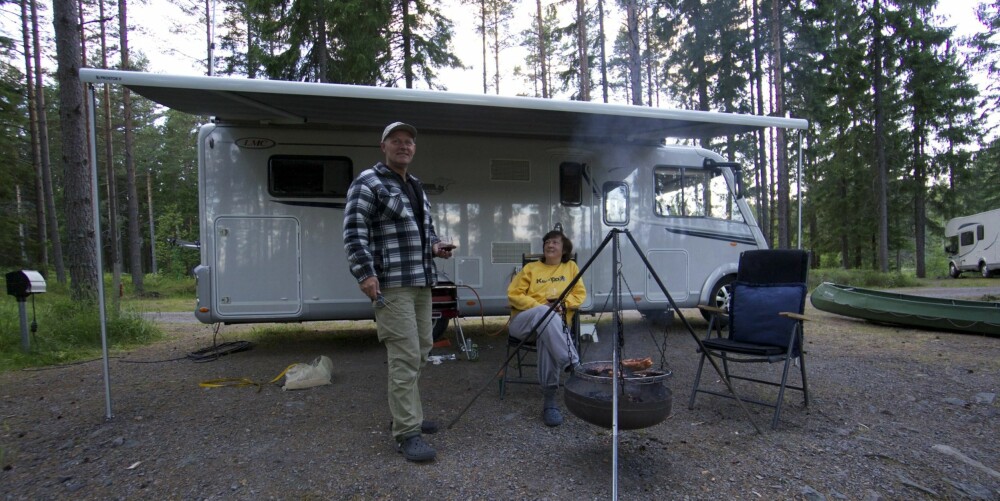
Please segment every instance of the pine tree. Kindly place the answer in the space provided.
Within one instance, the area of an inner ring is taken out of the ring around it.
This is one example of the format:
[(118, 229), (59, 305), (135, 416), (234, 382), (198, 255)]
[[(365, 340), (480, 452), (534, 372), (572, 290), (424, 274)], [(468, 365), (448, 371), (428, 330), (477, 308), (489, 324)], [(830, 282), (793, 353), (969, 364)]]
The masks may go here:
[(67, 223), (67, 245), (72, 297), (76, 300), (92, 302), (96, 300), (98, 285), (96, 246), (96, 236), (93, 230), (94, 223), (92, 214), (94, 201), (91, 195), (92, 174), (87, 159), (86, 125), (84, 115), (84, 103), (79, 71), (82, 62), (79, 14), (74, 0), (53, 0), (53, 21), (56, 39), (59, 89), (59, 112), (62, 135), (62, 154), (65, 177), (65, 211)]

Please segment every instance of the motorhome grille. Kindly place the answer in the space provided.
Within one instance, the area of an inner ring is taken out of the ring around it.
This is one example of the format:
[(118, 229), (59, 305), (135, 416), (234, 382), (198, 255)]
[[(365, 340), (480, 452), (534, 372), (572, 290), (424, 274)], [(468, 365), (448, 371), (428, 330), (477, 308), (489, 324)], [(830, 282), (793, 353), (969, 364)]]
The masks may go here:
[(527, 242), (493, 242), (491, 252), (492, 264), (521, 264), (523, 254), (531, 253), (531, 245)]
[(496, 181), (530, 181), (530, 176), (529, 161), (525, 160), (492, 159), (490, 172), (491, 180)]

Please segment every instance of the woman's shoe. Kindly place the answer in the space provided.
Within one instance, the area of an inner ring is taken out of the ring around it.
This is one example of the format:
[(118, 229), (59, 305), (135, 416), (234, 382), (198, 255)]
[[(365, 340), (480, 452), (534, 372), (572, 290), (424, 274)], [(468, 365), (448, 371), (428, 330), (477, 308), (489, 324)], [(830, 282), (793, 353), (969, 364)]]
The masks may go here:
[(543, 410), (543, 415), (542, 415), (544, 424), (550, 427), (559, 426), (563, 421), (563, 417), (559, 409), (555, 407), (548, 407)]

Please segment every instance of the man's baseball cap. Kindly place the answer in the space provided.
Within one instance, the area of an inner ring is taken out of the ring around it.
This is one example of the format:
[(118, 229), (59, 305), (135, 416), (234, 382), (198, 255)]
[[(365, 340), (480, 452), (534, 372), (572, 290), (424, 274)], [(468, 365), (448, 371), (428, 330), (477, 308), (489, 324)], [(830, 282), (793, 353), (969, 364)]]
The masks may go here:
[(395, 131), (400, 130), (404, 130), (408, 132), (416, 139), (417, 133), (417, 129), (411, 125), (401, 122), (394, 122), (386, 127), (382, 135), (381, 142), (384, 142), (389, 135)]

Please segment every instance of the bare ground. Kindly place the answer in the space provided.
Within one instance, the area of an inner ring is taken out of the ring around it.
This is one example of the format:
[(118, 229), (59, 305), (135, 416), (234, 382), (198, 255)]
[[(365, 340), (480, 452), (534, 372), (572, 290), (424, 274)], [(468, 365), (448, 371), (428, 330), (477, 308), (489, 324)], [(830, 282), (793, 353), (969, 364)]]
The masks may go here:
[[(668, 330), (663, 358), (653, 343), (665, 330), (626, 313), (624, 356), (649, 356), (672, 369), (673, 414), (653, 428), (619, 432), (616, 462), (613, 433), (566, 413), (566, 423), (554, 429), (541, 425), (538, 387), (514, 385), (502, 401), (491, 377), (505, 359), (505, 336), (489, 336), (502, 328), (502, 320), (465, 319), (462, 326), (480, 346), (480, 361), (450, 361), (426, 367), (421, 387), (427, 416), (447, 426), (483, 387), (487, 388), (452, 427), (428, 438), (439, 454), (429, 465), (408, 463), (394, 450), (388, 427), (384, 354), (368, 321), (306, 325), (306, 334), (274, 336), (245, 351), (203, 364), (184, 359), (186, 354), (212, 344), (211, 326), (164, 322), (169, 340), (115, 356), (110, 363), (113, 419), (107, 420), (101, 362), (41, 370), (0, 374), (0, 499), (493, 499), (610, 499), (615, 492), (623, 499), (1000, 499), (1000, 398), (1000, 338), (879, 326), (807, 308), (807, 359), (811, 401), (806, 409), (799, 393), (789, 393), (779, 430), (769, 430), (770, 410), (751, 406), (752, 418), (765, 432), (758, 434), (734, 401), (700, 395), (692, 411), (686, 405), (698, 358), (691, 335), (677, 322)], [(197, 383), (219, 377), (243, 377), (266, 383), (291, 363), (309, 362), (319, 355), (329, 355), (335, 366), (332, 385), (287, 392), (276, 385), (203, 389)], [(606, 359), (613, 335), (607, 314), (599, 322), (599, 343), (586, 345), (585, 360)], [(220, 341), (248, 338), (250, 327), (223, 326)], [(699, 336), (706, 326), (695, 311), (684, 310)], [(435, 354), (455, 353), (450, 349), (435, 349)]]

